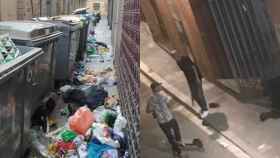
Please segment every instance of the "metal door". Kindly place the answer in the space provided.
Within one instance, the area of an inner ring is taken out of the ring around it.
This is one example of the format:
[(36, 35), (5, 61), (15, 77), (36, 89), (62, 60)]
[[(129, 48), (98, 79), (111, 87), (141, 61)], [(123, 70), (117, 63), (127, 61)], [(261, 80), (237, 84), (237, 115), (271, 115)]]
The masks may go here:
[(276, 37), (270, 18), (267, 13), (265, 4), (263, 0), (208, 0), (211, 13), (214, 18), (222, 43), (226, 53), (226, 57), (232, 71), (234, 78), (245, 79), (269, 79), (280, 75), (280, 70), (276, 68), (280, 62), (278, 45)]

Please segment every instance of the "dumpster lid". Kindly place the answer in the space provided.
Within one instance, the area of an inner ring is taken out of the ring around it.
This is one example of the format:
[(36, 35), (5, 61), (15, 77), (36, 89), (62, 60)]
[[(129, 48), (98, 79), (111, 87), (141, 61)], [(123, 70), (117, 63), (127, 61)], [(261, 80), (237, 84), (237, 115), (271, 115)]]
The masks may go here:
[[(74, 30), (81, 28), (80, 27), (80, 22), (75, 22), (68, 20), (64, 20), (57, 17), (37, 17), (32, 19), (35, 21), (38, 21), (52, 23), (59, 27), (60, 24), (58, 23), (62, 23), (68, 25), (72, 25), (70, 26), (75, 27)], [(76, 26), (79, 25), (78, 27)]]
[(40, 21), (45, 21), (52, 20), (52, 18), (50, 17), (35, 17), (37, 18), (32, 18), (33, 20)]
[(4, 64), (0, 64), (0, 83), (1, 81), (1, 80), (10, 75), (16, 70), (21, 68), (23, 66), (29, 63), (30, 61), (35, 59), (44, 54), (41, 48), (30, 47), (22, 46), (17, 46), (19, 49), (21, 53), (22, 54), (13, 60), (9, 62)]
[(9, 33), (9, 35), (13, 38), (11, 39), (28, 40), (34, 39), (36, 38), (49, 35), (55, 32), (56, 30), (56, 25), (49, 23), (45, 22), (31, 21), (2, 21), (4, 22), (0, 22), (0, 34), (3, 33)]
[(71, 13), (76, 14), (86, 14), (88, 9), (90, 8), (79, 8), (75, 10)]
[(81, 21), (81, 16), (77, 15), (60, 15), (52, 18), (56, 19), (54, 20), (59, 20), (71, 22), (80, 23)]

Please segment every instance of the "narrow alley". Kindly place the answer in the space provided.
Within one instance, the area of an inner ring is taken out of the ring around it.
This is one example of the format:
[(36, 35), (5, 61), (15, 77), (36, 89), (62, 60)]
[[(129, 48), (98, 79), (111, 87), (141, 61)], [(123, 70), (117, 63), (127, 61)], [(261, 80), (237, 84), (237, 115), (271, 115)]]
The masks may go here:
[[(115, 1), (109, 0), (49, 0), (41, 1), (13, 0), (9, 2), (0, 1), (0, 130), (0, 157), (11, 158), (122, 158), (139, 158), (139, 120), (138, 91), (130, 88), (138, 86), (138, 73), (132, 72), (139, 64), (139, 60), (131, 59), (131, 55), (136, 57), (140, 54), (138, 49), (126, 49), (127, 46), (136, 47), (140, 44), (134, 41), (139, 38), (139, 21), (134, 20), (140, 13), (139, 3), (132, 0), (128, 1), (120, 0)], [(127, 34), (131, 29), (127, 29), (128, 24), (136, 34)], [(125, 24), (122, 19), (126, 19)]]

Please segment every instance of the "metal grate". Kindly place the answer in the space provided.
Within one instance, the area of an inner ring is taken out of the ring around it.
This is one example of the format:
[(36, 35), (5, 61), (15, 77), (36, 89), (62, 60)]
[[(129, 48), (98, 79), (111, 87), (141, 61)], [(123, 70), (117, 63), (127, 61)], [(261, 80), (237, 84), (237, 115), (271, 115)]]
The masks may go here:
[(212, 15), (214, 18), (222, 43), (226, 53), (227, 61), (235, 78), (246, 79), (268, 79), (280, 75), (280, 71), (276, 69), (276, 68), (279, 63), (278, 45), (275, 33), (269, 17), (266, 12), (266, 7), (263, 0), (208, 0)]

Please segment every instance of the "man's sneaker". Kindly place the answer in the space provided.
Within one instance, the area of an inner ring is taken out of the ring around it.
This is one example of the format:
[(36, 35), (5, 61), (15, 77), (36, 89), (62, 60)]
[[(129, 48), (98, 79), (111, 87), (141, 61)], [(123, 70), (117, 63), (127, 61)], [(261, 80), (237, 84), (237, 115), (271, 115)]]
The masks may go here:
[(203, 144), (201, 140), (199, 139), (194, 139), (192, 143), (193, 143), (193, 145), (197, 146), (199, 148), (203, 148)]
[(202, 111), (201, 114), (201, 119), (203, 119), (207, 117), (209, 113), (207, 109), (206, 111)]
[(209, 103), (209, 107), (212, 108), (219, 108), (221, 106), (217, 103)]

